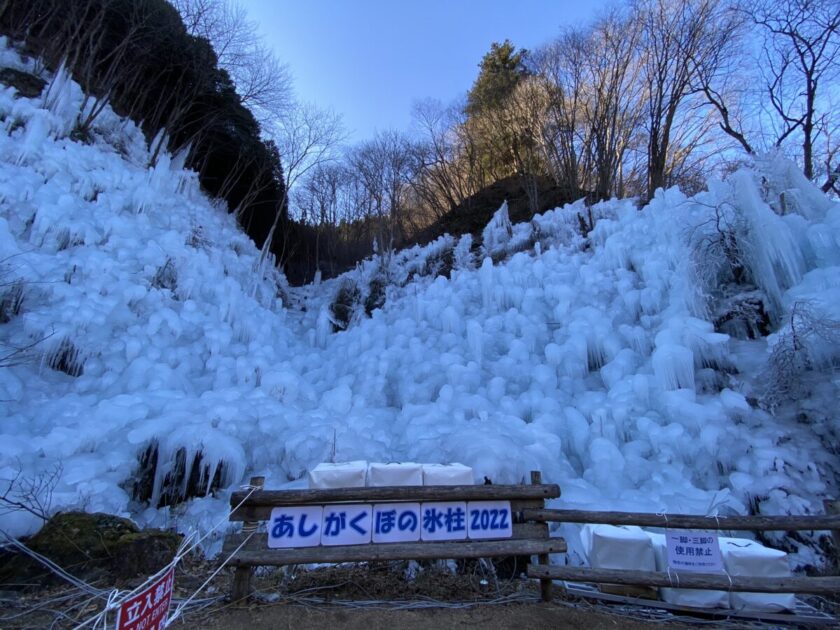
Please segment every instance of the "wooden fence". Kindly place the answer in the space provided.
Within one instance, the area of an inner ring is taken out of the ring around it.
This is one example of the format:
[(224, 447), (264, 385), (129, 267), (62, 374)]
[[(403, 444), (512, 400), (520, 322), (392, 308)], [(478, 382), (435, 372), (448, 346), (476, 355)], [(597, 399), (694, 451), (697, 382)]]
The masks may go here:
[[(671, 570), (667, 573), (631, 570), (620, 570), (552, 565), (528, 565), (528, 577), (541, 579), (656, 587), (689, 588), (745, 592), (833, 594), (840, 593), (840, 576), (816, 577), (745, 577)], [(692, 515), (582, 511), (578, 510), (530, 509), (524, 511), (524, 517), (535, 522), (555, 522), (589, 524), (630, 525), (661, 528), (730, 531), (832, 531), (836, 542), (840, 524), (840, 514), (789, 516), (740, 516), (712, 517)], [(836, 511), (836, 502), (826, 502), (826, 510)]]

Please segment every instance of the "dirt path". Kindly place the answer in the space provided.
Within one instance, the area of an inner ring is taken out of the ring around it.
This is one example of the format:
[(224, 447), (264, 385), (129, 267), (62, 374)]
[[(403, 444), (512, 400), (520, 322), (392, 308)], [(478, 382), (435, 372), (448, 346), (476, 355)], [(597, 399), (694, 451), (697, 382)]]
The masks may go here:
[[(662, 623), (642, 622), (623, 617), (567, 607), (558, 604), (524, 603), (499, 606), (479, 606), (468, 609), (435, 608), (416, 610), (383, 610), (351, 609), (330, 605), (315, 608), (291, 604), (264, 605), (248, 609), (229, 609), (215, 612), (202, 619), (195, 619), (192, 626), (211, 629), (252, 630), (286, 629), (293, 630), (337, 629), (348, 630), (444, 630), (450, 628), (475, 628), (483, 630), (502, 628), (525, 630), (540, 628), (565, 628), (585, 630), (636, 630), (662, 628)], [(685, 627), (678, 624), (669, 624), (669, 628)]]

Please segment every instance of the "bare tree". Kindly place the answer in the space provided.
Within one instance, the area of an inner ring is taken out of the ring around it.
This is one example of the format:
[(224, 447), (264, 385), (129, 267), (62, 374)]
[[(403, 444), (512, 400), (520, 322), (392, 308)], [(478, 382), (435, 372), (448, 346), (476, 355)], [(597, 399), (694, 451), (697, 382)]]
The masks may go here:
[(535, 53), (533, 59), (537, 73), (548, 81), (550, 87), (546, 123), (543, 129), (547, 168), (557, 186), (569, 186), (573, 191), (582, 190), (591, 170), (588, 160), (590, 156), (590, 129), (584, 122), (585, 101), (588, 85), (585, 76), (586, 59), (590, 53), (590, 42), (587, 31), (580, 29), (566, 31), (556, 40)]
[(358, 146), (349, 154), (348, 162), (352, 175), (356, 178), (369, 202), (367, 206), (370, 213), (369, 218), (375, 219), (379, 251), (384, 263), (395, 245), (405, 234), (406, 221), (410, 220), (407, 214), (407, 202), (410, 183), (413, 177), (411, 144), (405, 135), (395, 131), (378, 132), (373, 139)]
[(0, 515), (5, 515), (16, 512), (23, 512), (28, 513), (44, 521), (48, 521), (52, 513), (52, 504), (54, 491), (59, 482), (63, 472), (63, 466), (59, 463), (54, 465), (49, 469), (29, 477), (22, 474), (22, 465), (18, 462), (17, 468), (11, 478), (0, 479)]
[(647, 194), (650, 199), (655, 190), (666, 185), (671, 139), (680, 109), (694, 93), (693, 84), (698, 68), (711, 66), (720, 60), (711, 54), (716, 41), (715, 36), (722, 4), (720, 0), (640, 0), (635, 7), (642, 24), (640, 46), (644, 67), (643, 75), (646, 89), (647, 170)]
[(415, 176), (412, 181), (412, 187), (424, 211), (423, 221), (430, 223), (457, 207), (468, 197), (478, 191), (475, 178), (471, 177), (468, 160), (464, 159), (464, 147), (456, 129), (465, 122), (463, 108), (456, 105), (446, 107), (438, 101), (429, 99), (415, 103), (413, 110), (413, 119), (421, 139), (412, 144)]
[(506, 156), (507, 167), (516, 175), (527, 197), (530, 211), (535, 214), (539, 209), (539, 193), (538, 176), (546, 172), (545, 159), (547, 152), (544, 147), (544, 139), (548, 134), (544, 131), (548, 125), (547, 115), (549, 96), (549, 86), (541, 77), (527, 76), (520, 80), (510, 95), (495, 108), (483, 112), (482, 117), (498, 132), (486, 134), (497, 151)]
[[(299, 219), (314, 226), (316, 235), (315, 250), (315, 268), (320, 271), (322, 264), (322, 242), (326, 247), (330, 262), (334, 261), (338, 225), (343, 214), (343, 190), (347, 183), (349, 173), (341, 163), (330, 162), (316, 165), (302, 183), (294, 195), (295, 205), (300, 211)], [(331, 267), (330, 272), (334, 273), (335, 269)]]
[(762, 65), (767, 95), (776, 126), (776, 146), (780, 146), (787, 138), (796, 132), (801, 132), (803, 172), (808, 179), (814, 178), (814, 147), (820, 130), (819, 99), (823, 90), (827, 89), (831, 80), (840, 76), (840, 5), (834, 0), (755, 0), (748, 3), (746, 10), (750, 18), (763, 30)]
[(188, 32), (211, 42), (218, 58), (219, 65), (229, 73), (243, 102), (264, 125), (294, 105), (291, 74), (287, 65), (280, 62), (275, 53), (266, 46), (259, 35), (256, 23), (248, 19), (246, 10), (240, 5), (230, 0), (169, 0), (181, 15)]
[[(335, 159), (334, 151), (345, 138), (341, 117), (330, 111), (321, 109), (312, 104), (303, 103), (287, 109), (267, 131), (277, 144), (286, 180), (286, 192), (281, 204), (281, 209), (287, 205), (289, 192), (293, 190), (300, 179), (317, 166)], [(262, 248), (259, 264), (263, 266), (271, 252), (277, 248), (274, 240), (277, 229), (285, 215), (279, 208)], [(278, 262), (282, 263), (287, 251), (286, 242), (284, 241)]]
[(751, 81), (744, 79), (752, 74), (750, 55), (744, 53), (749, 47), (750, 42), (746, 16), (734, 3), (730, 6), (724, 6), (716, 13), (716, 21), (708, 34), (708, 44), (689, 59), (693, 73), (692, 80), (692, 91), (702, 95), (705, 101), (717, 113), (719, 129), (737, 142), (747, 154), (754, 154), (755, 150), (746, 127), (747, 106), (755, 102), (755, 91)]
[(634, 16), (615, 11), (595, 23), (590, 36), (592, 42), (590, 54), (585, 57), (586, 76), (592, 91), (585, 102), (585, 120), (591, 140), (589, 147), (592, 155), (591, 162), (595, 177), (593, 191), (598, 199), (605, 199), (612, 195), (622, 193), (622, 169), (625, 154), (640, 120), (643, 103), (640, 78), (642, 66), (638, 59), (637, 48), (641, 35), (639, 20)]

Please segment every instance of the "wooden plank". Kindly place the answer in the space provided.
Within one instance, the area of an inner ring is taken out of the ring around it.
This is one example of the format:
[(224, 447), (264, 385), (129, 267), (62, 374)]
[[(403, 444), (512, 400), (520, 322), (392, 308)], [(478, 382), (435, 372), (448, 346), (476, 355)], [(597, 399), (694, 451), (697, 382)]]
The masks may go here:
[(549, 534), (548, 527), (543, 523), (536, 523), (531, 522), (527, 523), (514, 523), (513, 526), (512, 539), (549, 539)]
[(833, 617), (819, 611), (797, 598), (794, 611), (790, 612), (776, 613), (738, 609), (705, 608), (693, 607), (669, 603), (661, 600), (642, 600), (632, 597), (609, 594), (605, 593), (585, 584), (568, 582), (564, 584), (566, 595), (576, 597), (625, 605), (636, 605), (651, 609), (660, 609), (671, 612), (698, 615), (706, 618), (729, 619), (747, 619), (768, 622), (793, 623), (807, 627), (814, 625), (826, 625), (837, 626), (837, 620)]
[(324, 490), (290, 490), (286, 491), (268, 490), (255, 491), (248, 497), (248, 491), (237, 491), (231, 494), (230, 505), (234, 510), (230, 516), (230, 521), (267, 520), (274, 506), (318, 505), (350, 502), (361, 503), (410, 502), (437, 501), (526, 500), (556, 498), (560, 496), (560, 488), (555, 484), (543, 484), (538, 486), (528, 485), (424, 486), (343, 488)]
[(544, 509), (544, 499), (511, 499), (511, 510), (514, 512), (522, 511), (528, 509), (533, 509), (540, 510)]
[(621, 525), (634, 525), (646, 527), (664, 527), (676, 529), (731, 530), (775, 531), (777, 530), (809, 530), (816, 531), (840, 529), (840, 515), (765, 516), (744, 516), (710, 517), (694, 515), (584, 511), (578, 510), (561, 510), (545, 509), (541, 510), (525, 509), (524, 514), (526, 519), (545, 522), (586, 523)]
[[(409, 545), (422, 545), (439, 544), (462, 545), (468, 542), (481, 543), (486, 542), (500, 544), (507, 542), (513, 542), (518, 545), (520, 541), (548, 542), (548, 539), (541, 539), (525, 535), (528, 530), (521, 531), (518, 537), (515, 529), (520, 526), (514, 526), (514, 538), (494, 539), (475, 541), (448, 541), (444, 543), (431, 543), (422, 541), (415, 543), (403, 543)], [(262, 551), (269, 552), (268, 543), (267, 533), (250, 534), (250, 539), (243, 545), (241, 551), (254, 552)], [(224, 539), (222, 554), (224, 558), (233, 554), (249, 535), (243, 533), (229, 535)], [(551, 544), (565, 544), (562, 538), (555, 538)], [(397, 544), (395, 543), (378, 543), (367, 547), (373, 546), (377, 547)], [(333, 549), (337, 547), (325, 547), (325, 549)], [(538, 525), (532, 524), (527, 527), (535, 527)], [(502, 554), (506, 555), (516, 555), (514, 554)]]
[(407, 560), (486, 557), (539, 554), (544, 553), (565, 553), (566, 545), (563, 539), (556, 538), (549, 540), (460, 541), (446, 542), (374, 544), (366, 545), (300, 548), (296, 549), (269, 549), (263, 546), (254, 549), (251, 541), (231, 559), (231, 565), (236, 566), (250, 565), (255, 566), (267, 565), (278, 566), (296, 564)]
[[(824, 500), (824, 508), (827, 515), (836, 516), (840, 517), (840, 500)], [(840, 527), (835, 527), (832, 533), (835, 549), (834, 557), (836, 566), (840, 568)]]
[(840, 577), (753, 577), (671, 571), (671, 573), (628, 570), (598, 569), (581, 567), (531, 565), (528, 566), (527, 575), (532, 578), (601, 583), (641, 585), (648, 586), (765, 593), (792, 593), (835, 594), (840, 591)]

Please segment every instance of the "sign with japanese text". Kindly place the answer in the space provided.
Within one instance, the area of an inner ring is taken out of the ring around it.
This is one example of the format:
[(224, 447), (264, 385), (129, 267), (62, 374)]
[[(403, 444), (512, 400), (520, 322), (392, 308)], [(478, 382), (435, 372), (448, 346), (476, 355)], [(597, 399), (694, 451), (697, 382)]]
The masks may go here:
[(509, 501), (478, 501), (469, 503), (468, 512), (468, 537), (471, 539), (504, 538), (512, 536), (512, 517)]
[(297, 548), (319, 546), (353, 545), (426, 541), (447, 541), (452, 540), (510, 538), (513, 533), (513, 520), (509, 501), (476, 501), (468, 502), (385, 503), (381, 504), (341, 504), (322, 506), (275, 507), (272, 511), (268, 527), (268, 547), (273, 548)]
[(666, 535), (667, 541), (667, 554), (669, 568), (687, 571), (710, 573), (722, 573), (724, 569), (717, 535), (709, 533), (692, 531), (684, 531), (676, 532), (668, 531)]
[(389, 504), (377, 504), (373, 506), (373, 529), (372, 542), (377, 543), (414, 542), (420, 541), (421, 503), (391, 503)]
[(165, 627), (173, 590), (175, 569), (173, 565), (159, 580), (150, 585), (147, 589), (128, 599), (121, 604), (117, 614), (116, 630), (161, 630)]
[(268, 527), (268, 548), (295, 548), (317, 546), (321, 544), (321, 536), (323, 508), (319, 506), (306, 506), (304, 507), (279, 507), (272, 510), (271, 517)]
[(428, 541), (462, 540), (467, 538), (467, 504), (463, 502), (432, 502), (421, 504), (421, 540)]
[(324, 506), (321, 533), (321, 544), (329, 546), (340, 545), (354, 545), (370, 543), (372, 538), (372, 505), (346, 504)]

